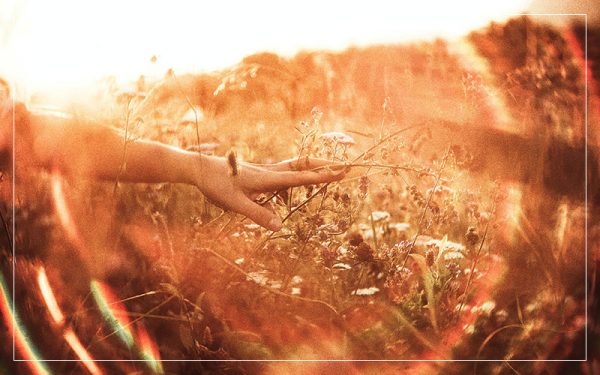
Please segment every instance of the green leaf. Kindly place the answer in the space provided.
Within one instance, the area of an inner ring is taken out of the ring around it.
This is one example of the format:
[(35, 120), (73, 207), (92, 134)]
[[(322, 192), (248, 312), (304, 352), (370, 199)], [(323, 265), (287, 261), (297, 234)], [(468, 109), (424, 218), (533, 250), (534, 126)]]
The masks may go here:
[(180, 340), (184, 347), (188, 350), (192, 350), (192, 349), (194, 345), (192, 336), (190, 330), (189, 326), (180, 323), (179, 328), (179, 334)]
[(414, 326), (404, 314), (398, 309), (392, 309), (391, 311), (399, 322), (401, 326), (405, 328), (422, 344), (429, 349), (435, 350), (435, 347), (427, 337), (416, 328)]
[(419, 254), (409, 254), (415, 261), (419, 267), (421, 271), (428, 302), (427, 306), (430, 314), (431, 323), (433, 327), (436, 332), (438, 331), (437, 312), (436, 304), (436, 297), (434, 291), (434, 278), (433, 274), (431, 270), (427, 265), (425, 257)]
[(440, 263), (443, 262), (444, 258), (445, 257), (443, 257), (446, 250), (446, 246), (448, 239), (447, 233), (442, 239), (440, 245), (440, 247), (437, 258), (435, 264), (439, 271), (440, 267)]
[(240, 359), (267, 360), (272, 358), (272, 351), (261, 341), (261, 337), (251, 332), (241, 331), (231, 331), (227, 332), (222, 332), (222, 346), (233, 356)]

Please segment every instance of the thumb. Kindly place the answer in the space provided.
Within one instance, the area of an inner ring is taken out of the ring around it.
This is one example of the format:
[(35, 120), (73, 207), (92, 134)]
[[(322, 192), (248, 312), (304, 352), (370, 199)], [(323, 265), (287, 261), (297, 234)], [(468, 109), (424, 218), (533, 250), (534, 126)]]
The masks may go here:
[(282, 227), (282, 220), (272, 211), (244, 197), (231, 207), (231, 209), (247, 217), (261, 226), (273, 231), (279, 231)]

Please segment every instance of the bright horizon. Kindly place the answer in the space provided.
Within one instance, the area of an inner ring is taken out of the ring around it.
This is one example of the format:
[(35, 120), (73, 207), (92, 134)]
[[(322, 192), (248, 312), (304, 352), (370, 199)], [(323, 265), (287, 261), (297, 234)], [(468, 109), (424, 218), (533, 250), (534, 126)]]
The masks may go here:
[[(285, 56), (291, 56), (302, 50), (341, 50), (348, 47), (382, 43), (396, 43), (443, 38), (458, 38), (493, 21), (502, 21), (527, 9), (529, 0), (513, 0), (502, 2), (484, 2), (465, 0), (450, 3), (427, 0), (404, 4), (375, 0), (368, 3), (349, 2), (343, 3), (308, 0), (297, 6), (284, 5), (272, 0), (255, 3), (228, 0), (215, 3), (172, 1), (167, 5), (134, 1), (107, 0), (102, 2), (84, 1), (5, 0), (5, 9), (0, 16), (0, 52), (5, 58), (0, 59), (0, 75), (13, 81), (21, 91), (27, 93), (85, 87), (104, 77), (115, 76), (120, 83), (134, 80), (142, 74), (152, 77), (161, 77), (170, 67), (178, 74), (221, 69), (239, 62), (244, 56), (261, 51), (270, 51)], [(156, 64), (150, 62), (151, 56), (157, 56)]]

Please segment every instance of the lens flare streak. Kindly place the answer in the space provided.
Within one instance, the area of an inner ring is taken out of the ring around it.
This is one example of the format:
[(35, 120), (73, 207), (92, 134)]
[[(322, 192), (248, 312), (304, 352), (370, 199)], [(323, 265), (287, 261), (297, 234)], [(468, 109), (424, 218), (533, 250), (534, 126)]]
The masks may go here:
[(493, 76), (489, 63), (477, 51), (473, 44), (466, 39), (462, 39), (453, 43), (449, 46), (452, 52), (455, 53), (464, 69), (471, 71), (480, 76), (483, 81), (487, 83), (481, 93), (481, 98), (488, 109), (492, 126), (500, 130), (514, 134), (520, 131), (514, 124), (515, 122), (510, 112), (501, 92), (495, 88)]
[(96, 280), (91, 280), (91, 289), (93, 297), (101, 312), (103, 317), (109, 324), (113, 330), (128, 348), (132, 347), (134, 342), (132, 333), (129, 328), (130, 324), (125, 308), (118, 300), (108, 286)]
[(44, 267), (40, 267), (38, 270), (38, 283), (42, 296), (50, 314), (55, 323), (61, 328), (64, 329), (63, 336), (72, 349), (81, 360), (83, 365), (87, 368), (90, 373), (94, 375), (101, 375), (102, 371), (98, 367), (93, 361), (94, 360), (83, 346), (72, 328), (64, 326), (65, 322), (64, 316), (58, 305), (57, 301), (48, 280)]
[(155, 342), (151, 339), (147, 331), (144, 326), (140, 325), (137, 331), (138, 342), (140, 357), (146, 361), (147, 365), (150, 369), (156, 373), (160, 374), (164, 373), (160, 359), (160, 355), (157, 347)]
[(64, 316), (61, 311), (59, 307), (53, 292), (51, 288), (44, 268), (40, 267), (38, 271), (38, 283), (42, 296), (50, 314), (55, 323), (61, 326), (64, 324)]
[(64, 194), (61, 176), (58, 171), (54, 171), (51, 178), (52, 194), (57, 216), (69, 239), (77, 249), (83, 249), (83, 242), (70, 211)]
[(16, 310), (13, 309), (8, 288), (2, 273), (0, 273), (0, 308), (9, 332), (14, 332), (15, 346), (22, 355), (29, 366), (32, 373), (36, 375), (52, 374), (42, 361), (42, 359), (34, 346), (30, 341), (30, 339), (24, 327), (21, 323)]
[(140, 358), (145, 361), (149, 369), (158, 374), (164, 374), (157, 345), (150, 337), (143, 325), (139, 324), (134, 340), (134, 335), (130, 327), (135, 321), (131, 322), (128, 317), (127, 311), (122, 303), (108, 286), (101, 282), (96, 280), (92, 280), (91, 285), (92, 294), (105, 320), (109, 325), (113, 331), (129, 349), (136, 349)]
[(104, 374), (93, 361), (94, 360), (83, 346), (80, 341), (76, 334), (69, 328), (64, 332), (64, 337), (67, 342), (73, 350), (81, 360), (83, 365), (87, 368), (90, 373), (94, 375), (99, 375)]

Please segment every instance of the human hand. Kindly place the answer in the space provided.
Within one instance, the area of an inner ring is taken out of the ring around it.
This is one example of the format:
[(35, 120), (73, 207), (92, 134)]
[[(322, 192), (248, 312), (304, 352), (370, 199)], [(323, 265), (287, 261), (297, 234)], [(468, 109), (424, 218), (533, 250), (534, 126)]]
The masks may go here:
[(272, 231), (279, 231), (282, 227), (282, 222), (275, 212), (254, 202), (261, 193), (278, 191), (297, 186), (333, 182), (343, 178), (346, 171), (346, 166), (319, 159), (297, 158), (274, 164), (257, 164), (241, 162), (236, 162), (237, 171), (232, 173), (231, 162), (224, 158), (201, 155), (196, 171), (194, 184), (213, 202), (224, 209), (233, 211), (246, 216), (258, 224)]

